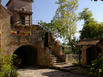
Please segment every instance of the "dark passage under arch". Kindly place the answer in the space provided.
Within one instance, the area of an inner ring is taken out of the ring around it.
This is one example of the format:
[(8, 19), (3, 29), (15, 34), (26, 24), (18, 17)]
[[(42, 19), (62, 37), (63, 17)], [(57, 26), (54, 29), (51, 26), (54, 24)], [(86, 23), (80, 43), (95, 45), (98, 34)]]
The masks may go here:
[(102, 50), (98, 47), (96, 46), (92, 46), (88, 48), (86, 52), (87, 63), (88, 65), (92, 63), (92, 61), (96, 59), (98, 57), (99, 53), (101, 53)]
[(17, 50), (13, 53), (17, 56), (13, 58), (13, 64), (18, 67), (25, 66), (33, 66), (37, 65), (37, 49), (32, 46), (28, 45), (24, 45), (22, 46), (17, 49), (15, 49)]

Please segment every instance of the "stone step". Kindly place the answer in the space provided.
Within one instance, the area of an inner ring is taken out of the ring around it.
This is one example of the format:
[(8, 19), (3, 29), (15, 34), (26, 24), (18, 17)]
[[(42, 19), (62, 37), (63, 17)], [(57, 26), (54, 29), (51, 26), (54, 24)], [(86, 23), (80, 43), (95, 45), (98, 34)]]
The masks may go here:
[[(53, 63), (54, 65), (57, 64), (62, 64), (63, 62), (61, 58), (57, 56), (54, 55), (56, 54), (50, 53), (50, 57), (53, 59)], [(51, 50), (51, 52), (52, 52), (52, 51)]]
[(51, 57), (53, 58), (53, 62), (56, 63), (62, 63), (62, 62), (61, 58), (57, 57)]
[(52, 65), (56, 66), (66, 64), (63, 62), (59, 62), (61, 63), (55, 63)]

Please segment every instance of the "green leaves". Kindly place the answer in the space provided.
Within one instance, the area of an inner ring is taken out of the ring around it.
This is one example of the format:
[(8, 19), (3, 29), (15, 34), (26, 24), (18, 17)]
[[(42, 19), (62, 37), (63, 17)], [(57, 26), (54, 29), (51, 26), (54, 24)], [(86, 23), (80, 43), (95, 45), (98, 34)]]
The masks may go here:
[(79, 12), (79, 17), (80, 21), (82, 18), (84, 20), (84, 24), (82, 30), (80, 32), (81, 36), (80, 34), (80, 39), (87, 39), (90, 38), (88, 39), (95, 38), (102, 38), (103, 36), (103, 24), (99, 24), (98, 22), (93, 19), (95, 18), (92, 18), (92, 14), (91, 11), (88, 10), (88, 8), (85, 8), (84, 11), (83, 10), (80, 14)]
[(67, 38), (72, 37), (72, 36), (76, 31), (76, 25), (77, 17), (75, 13), (75, 9), (76, 10), (78, 6), (78, 2), (77, 4), (78, 0), (58, 0), (57, 4), (59, 5), (59, 6), (53, 19), (53, 23), (56, 24), (52, 27), (57, 29), (56, 32), (62, 36)]
[(102, 50), (101, 54), (100, 52), (98, 56), (96, 59), (92, 61), (92, 64), (88, 66), (89, 70), (88, 71), (89, 75), (91, 75), (91, 77), (103, 77), (103, 73), (102, 75), (103, 71), (103, 55), (102, 57), (103, 52)]
[[(12, 58), (12, 56), (5, 55), (7, 54), (3, 54), (1, 55), (0, 56), (0, 77), (17, 77), (17, 72), (13, 65), (12, 66), (13, 62), (12, 63), (13, 59), (12, 61), (13, 57), (15, 57), (15, 56), (14, 54)], [(1, 54), (1, 53), (0, 52), (0, 54)], [(14, 71), (16, 72), (13, 72)]]
[(58, 4), (58, 8), (54, 17), (52, 21), (51, 22), (51, 23), (40, 22), (39, 24), (41, 25), (41, 29), (48, 31), (49, 31), (54, 34), (54, 35), (57, 39), (58, 37), (64, 39), (68, 39), (70, 43), (70, 41), (74, 38), (73, 37), (76, 32), (77, 27), (76, 23), (78, 19), (78, 18), (75, 12), (78, 6), (78, 0), (59, 0), (55, 3)]
[(92, 12), (87, 9), (89, 8), (85, 8), (84, 11), (83, 10), (80, 14), (79, 12), (79, 17), (80, 21), (82, 19), (84, 19), (85, 23), (86, 22), (91, 20), (93, 15), (92, 16)]

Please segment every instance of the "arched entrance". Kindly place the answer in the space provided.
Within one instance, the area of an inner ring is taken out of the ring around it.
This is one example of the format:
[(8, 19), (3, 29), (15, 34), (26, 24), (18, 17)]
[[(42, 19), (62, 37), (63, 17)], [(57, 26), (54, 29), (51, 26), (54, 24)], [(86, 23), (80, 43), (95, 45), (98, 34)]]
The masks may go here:
[(87, 65), (91, 64), (93, 60), (95, 60), (98, 56), (100, 52), (101, 54), (101, 49), (99, 47), (95, 46), (92, 46), (88, 48), (86, 52)]
[(17, 49), (15, 49), (17, 50), (13, 53), (17, 56), (13, 58), (13, 64), (19, 67), (22, 66), (32, 66), (37, 65), (37, 52), (36, 48), (32, 47), (34, 46), (28, 45), (24, 45), (22, 46)]

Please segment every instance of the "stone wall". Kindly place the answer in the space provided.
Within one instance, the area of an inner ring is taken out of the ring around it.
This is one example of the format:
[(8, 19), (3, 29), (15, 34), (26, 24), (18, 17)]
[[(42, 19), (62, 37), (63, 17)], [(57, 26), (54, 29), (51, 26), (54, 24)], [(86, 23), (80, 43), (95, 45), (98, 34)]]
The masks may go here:
[(48, 37), (49, 35), (48, 40), (49, 46), (51, 47), (52, 53), (53, 54), (58, 57), (62, 59), (61, 60), (64, 62), (67, 62), (67, 58), (65, 54), (64, 55), (63, 50), (60, 46), (58, 47), (57, 48), (57, 43), (53, 37), (51, 33), (48, 33)]
[(6, 17), (8, 18), (3, 19), (1, 30), (1, 36), (2, 44), (1, 42), (2, 48), (8, 47), (6, 46), (9, 46), (10, 42), (10, 37), (9, 39), (10, 35), (10, 22), (9, 24), (10, 17)]
[[(14, 0), (14, 9), (19, 9), (24, 8), (29, 11), (32, 11), (32, 2), (25, 1), (21, 0)], [(18, 7), (18, 5), (19, 5), (19, 6)]]
[(23, 15), (25, 18), (25, 25), (32, 25), (32, 2), (28, 1), (18, 0), (12, 0), (7, 6), (8, 10), (9, 10), (13, 13), (12, 18), (13, 21), (11, 22), (13, 23), (17, 24), (15, 23), (20, 23), (20, 15)]
[(0, 14), (2, 15), (0, 21), (0, 32), (1, 37), (0, 40), (1, 38), (0, 42), (1, 40), (0, 44), (1, 42), (1, 47), (0, 47), (3, 51), (7, 51), (9, 49), (10, 43), (10, 30), (11, 32), (10, 25), (10, 16), (4, 7), (1, 8), (1, 13)]
[[(33, 28), (31, 24), (29, 27), (32, 27), (31, 31), (30, 29), (31, 35), (29, 36), (18, 35), (18, 33), (15, 34), (17, 35), (12, 35), (11, 32), (11, 30), (13, 30), (10, 24), (10, 15), (4, 11), (4, 12), (1, 13), (4, 14), (2, 21), (0, 18), (0, 36), (1, 34), (0, 38), (1, 37), (0, 44), (1, 48), (3, 48), (5, 52), (6, 50), (7, 55), (13, 55), (15, 51), (15, 50), (24, 45), (30, 45), (36, 48), (37, 50), (37, 63), (38, 65), (48, 67), (46, 66), (52, 67), (53, 65), (53, 57), (51, 57), (50, 51), (49, 47), (46, 47), (44, 41), (46, 40), (44, 39), (43, 38), (41, 33), (43, 32), (43, 31), (36, 29)], [(21, 9), (21, 11), (23, 7), (25, 10), (32, 11), (32, 2), (28, 2), (21, 0), (23, 1), (19, 0), (15, 0), (9, 4), (8, 7), (9, 10), (12, 11), (13, 15), (12, 16), (13, 19), (11, 20), (15, 21), (13, 23), (17, 24), (15, 22), (18, 20), (20, 19), (20, 14), (16, 12), (13, 12), (13, 10), (17, 9)], [(47, 41), (51, 42), (49, 43), (52, 47), (51, 46), (52, 51), (56, 57), (57, 56), (58, 56), (64, 60), (65, 60), (65, 55), (63, 55), (62, 50), (61, 48), (57, 48), (56, 45), (56, 43), (54, 39), (52, 42), (51, 38), (51, 34), (48, 35), (49, 37)], [(32, 24), (32, 15), (30, 15), (30, 19), (31, 19), (30, 23)], [(25, 18), (26, 21), (29, 17), (28, 18), (29, 14), (25, 15), (26, 16), (26, 20)], [(24, 28), (27, 25), (23, 25)], [(36, 25), (35, 27), (37, 27)], [(17, 32), (17, 30), (15, 31)]]
[[(97, 47), (101, 49), (102, 50), (103, 50), (102, 46), (103, 48), (103, 45), (99, 44), (99, 45), (94, 46), (96, 45), (94, 45), (82, 46), (81, 50), (81, 54), (80, 63), (82, 66), (87, 66), (85, 65), (91, 64), (92, 60), (96, 59), (97, 55), (102, 51), (98, 51), (97, 48)], [(89, 48), (90, 48), (90, 49), (89, 50)], [(89, 60), (89, 61), (88, 62), (88, 60)]]

